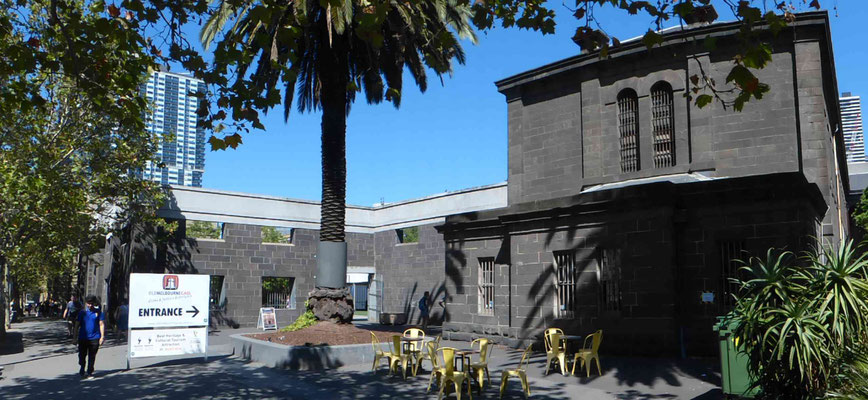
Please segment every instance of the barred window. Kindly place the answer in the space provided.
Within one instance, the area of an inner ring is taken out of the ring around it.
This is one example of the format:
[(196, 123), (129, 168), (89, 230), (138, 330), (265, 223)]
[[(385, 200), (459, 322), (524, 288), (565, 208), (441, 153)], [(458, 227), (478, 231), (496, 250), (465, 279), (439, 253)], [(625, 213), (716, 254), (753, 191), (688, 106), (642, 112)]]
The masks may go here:
[(601, 311), (620, 311), (621, 307), (621, 296), (620, 279), (621, 275), (620, 256), (620, 251), (613, 249), (600, 249), (598, 256), (597, 275), (599, 287), (599, 296), (598, 303)]
[(673, 94), (671, 85), (666, 82), (658, 82), (651, 88), (652, 112), (652, 127), (654, 142), (654, 164), (656, 168), (669, 167), (675, 165), (674, 139), (674, 127)]
[(479, 265), (478, 270), (478, 313), (481, 315), (494, 315), (494, 270), (495, 262), (494, 258), (481, 258), (477, 261)]
[(294, 278), (290, 277), (262, 277), (262, 307), (284, 308), (289, 309), (296, 309), (296, 297), (294, 283)]
[(722, 241), (718, 244), (720, 255), (721, 266), (720, 281), (720, 290), (718, 302), (719, 311), (724, 313), (730, 311), (735, 304), (734, 296), (738, 291), (738, 284), (730, 280), (739, 276), (739, 269), (741, 264), (737, 261), (743, 257), (744, 245), (743, 241)]
[(639, 156), (639, 126), (638, 103), (638, 97), (635, 91), (631, 89), (624, 89), (619, 94), (617, 99), (618, 113), (618, 121), (620, 152), (620, 158), (621, 172), (631, 172), (639, 170), (640, 163)]
[(576, 271), (574, 253), (566, 251), (554, 252), (554, 259), (555, 285), (556, 285), (554, 306), (555, 306), (554, 314), (556, 318), (572, 318), (575, 316), (576, 304)]

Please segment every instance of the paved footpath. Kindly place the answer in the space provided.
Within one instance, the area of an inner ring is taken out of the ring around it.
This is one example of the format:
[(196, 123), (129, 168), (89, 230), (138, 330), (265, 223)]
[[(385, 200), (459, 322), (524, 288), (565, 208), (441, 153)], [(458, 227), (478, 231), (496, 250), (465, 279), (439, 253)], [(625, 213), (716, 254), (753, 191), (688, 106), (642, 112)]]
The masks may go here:
[[(0, 354), (0, 366), (5, 367), (0, 384), (0, 399), (249, 399), (273, 398), (285, 399), (436, 399), (436, 391), (425, 394), (429, 373), (420, 371), (420, 376), (404, 379), (387, 375), (383, 366), (376, 375), (370, 371), (370, 365), (352, 365), (333, 370), (311, 372), (278, 370), (247, 362), (233, 356), (229, 335), (254, 331), (250, 329), (227, 330), (213, 333), (209, 338), (209, 358), (206, 363), (201, 357), (179, 360), (157, 359), (135, 360), (131, 370), (126, 370), (126, 347), (111, 336), (98, 353), (96, 379), (82, 381), (78, 376), (77, 356), (71, 341), (66, 340), (63, 322), (40, 320), (14, 324), (12, 334), (21, 334), (23, 347), (5, 346)], [(566, 377), (556, 373), (543, 376), (544, 354), (538, 353), (532, 360), (529, 372), (533, 399), (721, 399), (719, 376), (708, 361), (684, 360), (603, 358), (604, 375), (588, 378)], [(495, 347), (490, 362), (493, 385), (483, 392), (483, 398), (496, 399), (501, 370), (514, 367), (522, 353), (501, 347)], [(510, 379), (508, 398), (523, 398), (518, 380)], [(456, 347), (467, 347), (467, 342), (443, 342)]]

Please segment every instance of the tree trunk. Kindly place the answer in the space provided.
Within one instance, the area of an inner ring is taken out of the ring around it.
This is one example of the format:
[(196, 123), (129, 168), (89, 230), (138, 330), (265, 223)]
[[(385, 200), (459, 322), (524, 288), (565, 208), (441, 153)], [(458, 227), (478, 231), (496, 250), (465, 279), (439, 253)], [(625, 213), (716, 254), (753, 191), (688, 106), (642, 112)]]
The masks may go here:
[(346, 163), (346, 123), (348, 68), (346, 64), (346, 53), (337, 45), (343, 41), (337, 37), (333, 48), (324, 51), (326, 60), (321, 61), (321, 73), (326, 71), (330, 73), (320, 75), (321, 83), (321, 102), (323, 111), (321, 124), (322, 156), (322, 193), (320, 241), (341, 242), (345, 240)]
[(349, 71), (347, 37), (329, 31), (325, 23), (322, 27), (317, 69), (320, 88), (320, 103), (323, 112), (321, 125), (322, 155), (322, 190), (320, 240), (317, 258), (317, 280), (316, 289), (309, 294), (309, 303), (315, 315), (321, 320), (328, 319), (343, 323), (351, 323), (354, 311), (351, 297), (345, 287), (346, 271), (345, 217), (346, 207), (346, 117), (348, 109), (348, 93)]
[(0, 306), (2, 306), (3, 323), (0, 326), (0, 338), (5, 338), (7, 329), (10, 322), (10, 318), (7, 292), (8, 272), (7, 260), (4, 255), (0, 254), (0, 277), (2, 277), (2, 287), (0, 287)]

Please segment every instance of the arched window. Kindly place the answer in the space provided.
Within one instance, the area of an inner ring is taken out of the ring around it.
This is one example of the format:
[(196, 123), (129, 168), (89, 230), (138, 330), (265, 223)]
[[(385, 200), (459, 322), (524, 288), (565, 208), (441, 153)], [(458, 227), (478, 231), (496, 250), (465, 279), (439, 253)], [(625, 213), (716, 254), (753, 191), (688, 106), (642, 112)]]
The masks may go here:
[(618, 123), (620, 146), (620, 164), (622, 173), (635, 171), (639, 170), (639, 138), (638, 97), (635, 91), (631, 89), (624, 89), (619, 93), (617, 98), (618, 112)]
[(652, 111), (652, 115), (651, 119), (654, 148), (654, 164), (656, 168), (675, 166), (674, 131), (673, 96), (671, 84), (665, 82), (658, 82), (651, 88)]

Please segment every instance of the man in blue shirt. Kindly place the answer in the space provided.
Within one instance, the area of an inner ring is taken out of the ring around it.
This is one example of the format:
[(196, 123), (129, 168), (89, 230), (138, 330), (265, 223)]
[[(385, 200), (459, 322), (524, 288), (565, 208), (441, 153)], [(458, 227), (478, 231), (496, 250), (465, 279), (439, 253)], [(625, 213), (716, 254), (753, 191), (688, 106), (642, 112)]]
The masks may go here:
[(93, 295), (86, 296), (86, 308), (78, 312), (79, 334), (79, 361), (80, 369), (79, 373), (82, 378), (93, 378), (95, 357), (100, 345), (103, 344), (105, 335), (105, 315), (101, 311), (99, 307), (99, 300)]

